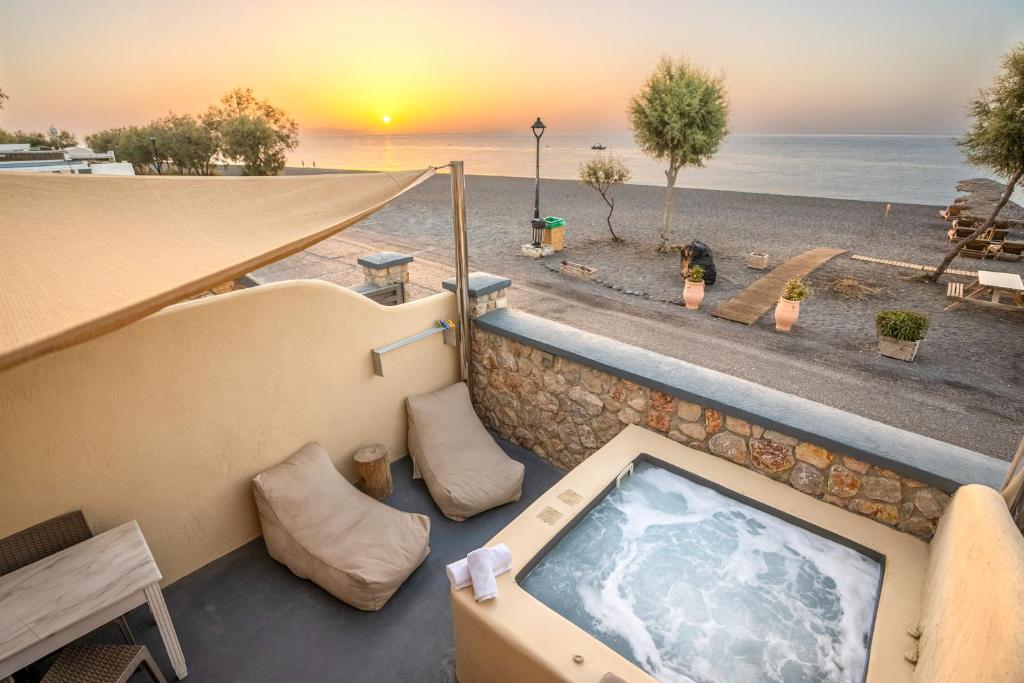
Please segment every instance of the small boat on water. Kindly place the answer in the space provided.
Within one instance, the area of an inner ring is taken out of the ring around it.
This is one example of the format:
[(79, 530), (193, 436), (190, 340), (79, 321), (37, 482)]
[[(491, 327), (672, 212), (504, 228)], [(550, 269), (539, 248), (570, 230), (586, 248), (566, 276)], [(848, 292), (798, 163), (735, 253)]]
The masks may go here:
[(597, 144), (592, 145), (591, 149), (594, 150), (605, 150), (606, 146), (600, 143), (595, 143)]

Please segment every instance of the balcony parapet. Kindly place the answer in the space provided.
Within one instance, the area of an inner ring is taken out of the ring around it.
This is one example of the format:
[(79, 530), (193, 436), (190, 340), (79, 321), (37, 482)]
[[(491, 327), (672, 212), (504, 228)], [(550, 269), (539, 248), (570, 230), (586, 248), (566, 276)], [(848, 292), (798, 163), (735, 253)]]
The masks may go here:
[(717, 455), (825, 501), (928, 539), (952, 492), (964, 484), (979, 483), (998, 488), (1007, 464), (976, 452), (903, 430), (831, 407), (522, 312), (496, 309), (476, 318), (473, 331), (474, 400), (485, 422), (495, 431), (566, 469), (571, 469), (629, 424), (640, 424), (687, 445)]

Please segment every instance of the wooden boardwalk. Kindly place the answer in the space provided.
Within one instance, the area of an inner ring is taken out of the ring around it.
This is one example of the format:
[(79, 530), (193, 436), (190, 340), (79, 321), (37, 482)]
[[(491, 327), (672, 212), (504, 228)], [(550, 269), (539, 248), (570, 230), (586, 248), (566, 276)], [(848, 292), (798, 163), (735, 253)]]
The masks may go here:
[(847, 250), (834, 248), (814, 248), (790, 259), (771, 270), (768, 274), (757, 280), (737, 295), (720, 305), (712, 312), (714, 316), (731, 320), (751, 326), (778, 301), (786, 282), (795, 277), (804, 277), (834, 257)]
[[(922, 271), (934, 272), (937, 268), (932, 266), (927, 266), (905, 262), (854, 254), (849, 258), (856, 260)], [(955, 275), (971, 277), (976, 277), (978, 272), (951, 268), (947, 268), (946, 273), (951, 275)]]

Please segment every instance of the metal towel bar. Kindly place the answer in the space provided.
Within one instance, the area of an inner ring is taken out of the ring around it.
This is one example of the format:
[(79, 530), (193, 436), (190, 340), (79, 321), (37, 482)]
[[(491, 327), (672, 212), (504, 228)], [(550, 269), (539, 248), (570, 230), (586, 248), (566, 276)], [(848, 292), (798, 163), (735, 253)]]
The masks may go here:
[(440, 333), (443, 333), (443, 340), (446, 345), (457, 346), (457, 338), (454, 325), (449, 325), (447, 321), (442, 325), (440, 320), (435, 326), (391, 343), (371, 350), (374, 374), (383, 377), (383, 355)]

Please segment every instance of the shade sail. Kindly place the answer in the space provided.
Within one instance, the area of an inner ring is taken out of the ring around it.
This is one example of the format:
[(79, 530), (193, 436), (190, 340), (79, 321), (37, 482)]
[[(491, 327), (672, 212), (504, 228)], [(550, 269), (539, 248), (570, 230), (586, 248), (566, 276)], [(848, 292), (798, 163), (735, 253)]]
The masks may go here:
[(286, 177), (241, 177), (99, 176), (52, 174), (0, 174), (0, 370), (40, 355), (109, 332), (169, 305), (303, 249), (355, 223), (433, 174), (430, 169), (410, 172), (333, 174)]

